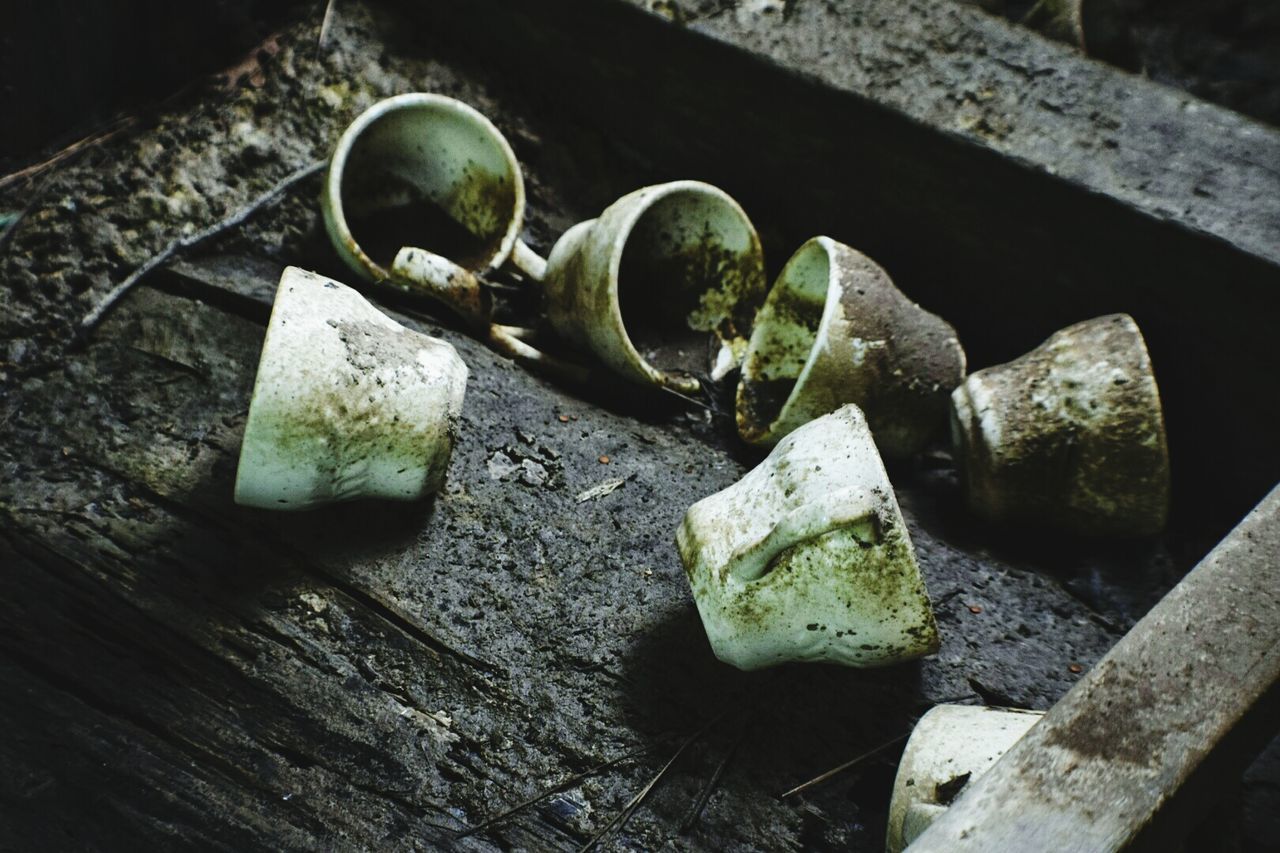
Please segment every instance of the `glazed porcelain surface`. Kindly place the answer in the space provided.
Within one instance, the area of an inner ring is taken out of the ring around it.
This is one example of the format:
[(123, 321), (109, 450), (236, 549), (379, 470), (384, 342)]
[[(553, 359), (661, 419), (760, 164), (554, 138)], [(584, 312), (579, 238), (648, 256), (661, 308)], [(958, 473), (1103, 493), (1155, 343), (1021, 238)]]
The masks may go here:
[(883, 456), (895, 458), (907, 457), (921, 450), (946, 424), (949, 395), (965, 376), (965, 354), (951, 325), (919, 307), (900, 292), (884, 270), (862, 253), (827, 237), (815, 237), (799, 249), (785, 265), (756, 320), (743, 365), (736, 406), (739, 433), (748, 443), (769, 446), (800, 426), (849, 402), (862, 408)]
[[(324, 184), (322, 207), (327, 230), (336, 249), (348, 266), (367, 281), (389, 279), (406, 290), (424, 292), (452, 305), (458, 289), (473, 285), (473, 275), (502, 266), (516, 251), (526, 205), (522, 172), (508, 141), (486, 117), (462, 102), (437, 94), (410, 93), (383, 100), (360, 115), (344, 132), (337, 143)], [(401, 245), (384, 246), (388, 230), (404, 238)], [(401, 249), (412, 249), (413, 255), (400, 256)]]
[(690, 393), (699, 390), (698, 373), (720, 378), (740, 362), (754, 316), (764, 299), (766, 288), (763, 257), (757, 233), (741, 207), (720, 189), (697, 181), (679, 181), (639, 189), (616, 201), (597, 219), (577, 224), (563, 235), (548, 257), (545, 282), (549, 322), (561, 336), (590, 351), (615, 372), (638, 383), (655, 384)]
[(384, 315), (351, 288), (313, 273), (290, 267), (282, 275), (261, 356), (243, 440), (235, 488), (236, 503), (268, 509), (297, 510), (332, 502), (368, 497), (415, 501), (439, 488), (446, 473), (465, 393), (467, 368), (450, 344), (407, 329)]
[(886, 853), (900, 853), (934, 821), (966, 787), (982, 775), (1043, 716), (1043, 712), (964, 705), (940, 705), (934, 707), (919, 720), (904, 750), (895, 780), (889, 812)]
[(990, 520), (1031, 522), (1087, 535), (1142, 535), (1160, 531), (1166, 523), (1170, 498), (1170, 468), (1161, 401), (1147, 348), (1137, 325), (1129, 315), (1115, 314), (1083, 322), (1057, 332), (1035, 350), (1014, 361), (974, 373), (952, 395), (952, 442), (967, 501), (973, 512)]
[(718, 658), (744, 670), (791, 661), (827, 661), (862, 667), (891, 664), (935, 652), (940, 644), (932, 610), (901, 512), (863, 416), (856, 406), (848, 405), (798, 428), (779, 443), (768, 458), (734, 485), (691, 506), (677, 532), (677, 545), (711, 646)]

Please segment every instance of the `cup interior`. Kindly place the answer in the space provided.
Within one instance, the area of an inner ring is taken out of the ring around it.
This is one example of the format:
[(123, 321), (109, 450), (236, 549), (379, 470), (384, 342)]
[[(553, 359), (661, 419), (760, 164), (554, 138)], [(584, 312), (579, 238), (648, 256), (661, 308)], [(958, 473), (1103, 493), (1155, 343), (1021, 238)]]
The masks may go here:
[(522, 222), (523, 182), (509, 145), (490, 123), (473, 110), (451, 99), (428, 97), (392, 105), (347, 132), (354, 136), (344, 153), (341, 143), (333, 167), (341, 172), (337, 214), (350, 232), (354, 249), (371, 268), (384, 276), (399, 249), (408, 246), (424, 249), (447, 258), (467, 269), (479, 272), (506, 257)]
[(804, 245), (786, 264), (757, 317), (743, 365), (738, 402), (740, 420), (754, 434), (763, 434), (777, 420), (806, 368), (818, 336), (825, 311), (831, 271), (829, 255), (824, 246), (816, 239)]
[(617, 298), (627, 338), (640, 357), (655, 369), (670, 372), (701, 373), (707, 370), (720, 344), (707, 333), (714, 333), (722, 342), (745, 337), (764, 294), (762, 254), (754, 228), (743, 212), (726, 195), (698, 186), (684, 186), (661, 195), (639, 213), (624, 238), (617, 266)]

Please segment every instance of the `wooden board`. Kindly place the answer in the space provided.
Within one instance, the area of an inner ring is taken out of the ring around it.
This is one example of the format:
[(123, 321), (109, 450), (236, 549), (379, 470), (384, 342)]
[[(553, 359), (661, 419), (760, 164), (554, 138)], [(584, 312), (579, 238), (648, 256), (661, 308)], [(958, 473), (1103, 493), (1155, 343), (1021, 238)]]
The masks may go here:
[[(16, 849), (87, 847), (576, 849), (598, 832), (674, 753), (676, 737), (707, 728), (626, 827), (622, 840), (644, 848), (881, 849), (894, 749), (790, 801), (776, 794), (903, 733), (929, 704), (953, 699), (1048, 708), (1114, 642), (1157, 592), (1205, 550), (1213, 525), (1165, 540), (1100, 547), (977, 527), (957, 504), (953, 471), (941, 453), (891, 471), (941, 623), (943, 650), (920, 664), (873, 672), (802, 666), (746, 676), (715, 662), (706, 646), (670, 537), (688, 504), (736, 480), (755, 460), (732, 438), (726, 417), (619, 385), (567, 390), (525, 373), (418, 307), (370, 290), (399, 320), (452, 341), (472, 368), (464, 421), (445, 491), (427, 505), (346, 505), (294, 517), (242, 510), (229, 502), (240, 435), (275, 276), (287, 261), (346, 276), (319, 230), (314, 181), (171, 274), (156, 276), (129, 297), (84, 348), (69, 348), (70, 330), (94, 300), (172, 238), (209, 225), (329, 148), (344, 125), (374, 99), (409, 89), (447, 92), (482, 108), (511, 139), (526, 169), (531, 208), (525, 238), (542, 251), (569, 225), (644, 182), (672, 176), (680, 161), (639, 158), (616, 133), (549, 108), (508, 76), (440, 60), (461, 45), (441, 29), (410, 39), (414, 26), (391, 8), (342, 3), (329, 52), (316, 55), (314, 20), (288, 30), (262, 86), (190, 102), (135, 136), (118, 139), (52, 177), (0, 258), (0, 586), (0, 763), (0, 840)], [(578, 781), (485, 833), (458, 839), (456, 831), (638, 747), (653, 751)], [(680, 837), (687, 810), (739, 743), (698, 824)], [(804, 228), (792, 209), (757, 207), (752, 215), (771, 232)], [(619, 476), (626, 485), (599, 500), (577, 501), (582, 491)]]
[[(909, 848), (914, 853), (1003, 850), (1101, 851), (1182, 849), (1189, 830), (1208, 812), (1213, 791), (1233, 783), (1255, 748), (1276, 733), (1280, 696), (1280, 490), (1279, 486), (1194, 570), (1114, 647), (1095, 667)], [(1222, 836), (1231, 837), (1230, 823), (1220, 815), (1211, 822)]]

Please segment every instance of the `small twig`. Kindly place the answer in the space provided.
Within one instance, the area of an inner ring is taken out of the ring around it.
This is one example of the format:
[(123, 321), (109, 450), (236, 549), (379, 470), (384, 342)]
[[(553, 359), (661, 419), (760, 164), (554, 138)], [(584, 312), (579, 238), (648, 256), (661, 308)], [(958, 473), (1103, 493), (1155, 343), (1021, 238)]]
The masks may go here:
[(266, 192), (258, 196), (248, 204), (211, 226), (194, 234), (177, 238), (140, 266), (123, 281), (106, 294), (98, 303), (80, 322), (77, 332), (81, 339), (87, 337), (100, 322), (108, 311), (140, 280), (180, 252), (191, 249), (206, 240), (242, 223), (261, 208), (275, 202), (297, 184), (320, 171), (325, 165), (325, 160), (316, 161), (293, 172)]
[(678, 830), (680, 834), (686, 834), (697, 824), (711, 796), (719, 784), (724, 772), (747, 735), (753, 722), (753, 717), (750, 713), (743, 717), (743, 722), (737, 737), (728, 749), (697, 797)]
[(85, 149), (104, 142), (118, 135), (136, 123), (136, 117), (128, 117), (117, 121), (103, 130), (97, 131), (70, 144), (47, 159), (4, 176), (0, 178), (0, 191), (17, 182), (37, 175), (66, 160)]
[(723, 718), (724, 714), (720, 714), (710, 720), (681, 743), (672, 756), (644, 787), (640, 789), (617, 815), (593, 837), (579, 849), (578, 853), (586, 853), (594, 848), (607, 838), (615, 829), (620, 831), (651, 792), (691, 744), (697, 740), (714, 724)]
[(814, 786), (822, 783), (907, 738), (910, 732), (906, 732), (824, 773), (781, 794), (779, 799), (785, 799), (802, 792)]
[(330, 30), (333, 18), (335, 0), (329, 0), (326, 4), (321, 24), (317, 42), (317, 52), (323, 52)]
[(0, 232), (0, 252), (4, 249), (19, 225), (31, 211), (36, 203), (42, 196), (50, 181), (52, 175), (46, 175), (36, 187), (25, 205)]
[(657, 386), (662, 390), (677, 397), (686, 402), (698, 406), (714, 413), (717, 413), (717, 409), (710, 405), (691, 396), (678, 391), (665, 385)]
[(456, 838), (464, 838), (484, 831), (504, 821), (516, 813), (538, 803), (551, 796), (572, 787), (580, 782), (621, 763), (651, 752), (664, 740), (657, 742), (624, 754), (570, 777), (538, 794), (523, 801), (472, 827), (455, 833)]

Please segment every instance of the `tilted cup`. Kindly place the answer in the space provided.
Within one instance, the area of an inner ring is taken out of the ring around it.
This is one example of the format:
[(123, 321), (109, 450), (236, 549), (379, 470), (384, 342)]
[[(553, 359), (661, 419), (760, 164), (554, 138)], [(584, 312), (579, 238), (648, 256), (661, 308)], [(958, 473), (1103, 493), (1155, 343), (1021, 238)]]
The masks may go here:
[(735, 407), (740, 437), (752, 444), (770, 446), (798, 427), (845, 404), (854, 402), (863, 410), (882, 455), (896, 459), (917, 453), (946, 423), (949, 395), (964, 377), (965, 355), (952, 326), (908, 300), (895, 286), (885, 271), (865, 255), (826, 236), (808, 240), (787, 262), (757, 316), (743, 364)]
[(1055, 333), (1040, 347), (1014, 361), (973, 373), (952, 395), (952, 442), (966, 500), (973, 512), (990, 520), (1031, 522), (1085, 534), (1151, 534), (1165, 527), (1170, 499), (1170, 470), (1161, 402), (1148, 351), (1138, 326), (1129, 315), (1115, 314), (1079, 323)]
[(367, 281), (389, 281), (405, 290), (426, 295), (445, 303), (475, 325), (488, 327), (490, 305), (477, 277), (511, 262), (532, 278), (541, 278), (546, 263), (519, 240), (526, 203), (521, 168), (507, 140), (487, 118), (463, 102), (437, 94), (409, 93), (382, 100), (361, 114), (343, 133), (334, 150), (324, 184), (322, 208), (330, 239), (345, 263)]
[(766, 459), (734, 485), (691, 506), (675, 538), (706, 633), (716, 657), (741, 669), (754, 669), (789, 661), (829, 661), (857, 667), (880, 666), (935, 652), (940, 644), (934, 617), (901, 512), (863, 416), (856, 406), (850, 404), (799, 428), (783, 439)]
[(409, 330), (382, 314), (351, 288), (310, 272), (289, 266), (282, 275), (266, 335), (245, 428), (235, 486), (236, 503), (268, 509), (296, 510), (357, 498), (416, 500), (438, 489), (445, 476), (465, 392), (467, 368), (449, 343)]
[(889, 809), (886, 846), (887, 853), (899, 853), (915, 840), (932, 822), (945, 813), (950, 804), (964, 789), (987, 771), (1043, 716), (1043, 712), (978, 706), (937, 705), (921, 717), (907, 742), (898, 768)]
[[(740, 206), (722, 190), (705, 183), (685, 180), (646, 187), (622, 197), (595, 219), (574, 225), (556, 244), (548, 258), (545, 285), (549, 324), (563, 337), (589, 350), (615, 372), (635, 382), (655, 384), (688, 394), (701, 388), (695, 374), (709, 371), (717, 379), (739, 364), (754, 315), (766, 295), (763, 255), (756, 230)], [(707, 351), (713, 334), (716, 345), (714, 355)]]

